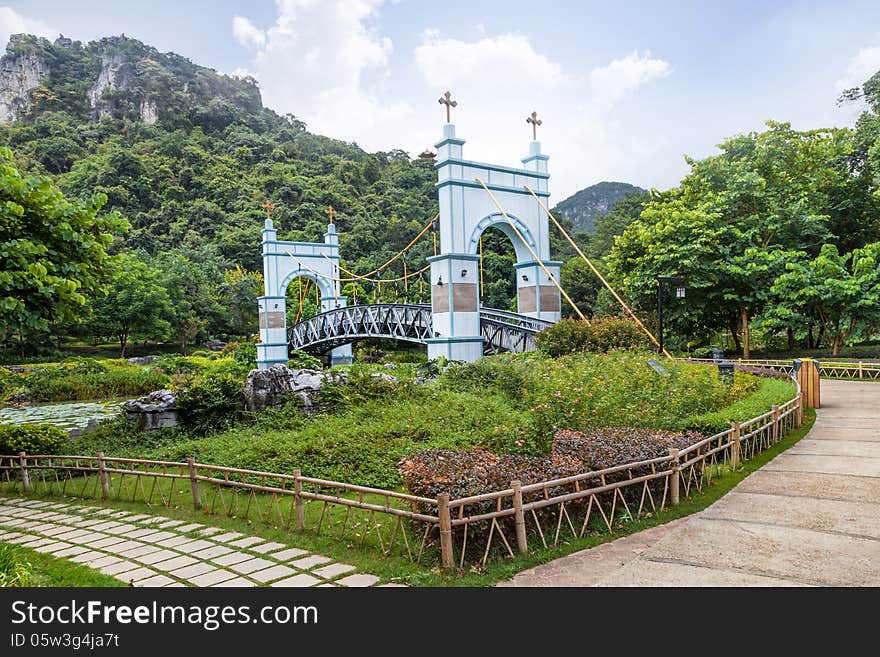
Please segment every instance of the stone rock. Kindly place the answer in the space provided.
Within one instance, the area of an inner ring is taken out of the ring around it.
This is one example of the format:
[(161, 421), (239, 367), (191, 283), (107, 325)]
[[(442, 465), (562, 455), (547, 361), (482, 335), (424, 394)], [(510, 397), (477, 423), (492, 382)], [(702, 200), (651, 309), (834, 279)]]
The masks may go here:
[[(38, 56), (36, 52), (25, 52), (18, 56), (5, 59), (0, 70), (0, 122), (14, 122), (20, 115), (29, 111), (32, 104), (30, 91), (41, 84), (49, 75), (49, 67), (47, 62)], [(15, 42), (20, 35), (11, 35), (10, 43)]]
[(131, 400), (124, 402), (124, 408), (127, 418), (137, 420), (140, 428), (144, 430), (152, 430), (167, 427), (175, 426), (178, 422), (177, 395), (174, 391), (163, 389), (151, 393), (138, 399)]
[(329, 379), (335, 379), (337, 375), (309, 369), (290, 369), (279, 362), (264, 370), (254, 369), (248, 375), (244, 390), (246, 408), (250, 411), (260, 411), (268, 407), (280, 405), (292, 398), (297, 398), (305, 409), (313, 408), (318, 399), (320, 391)]
[(228, 343), (218, 340), (208, 340), (203, 343), (203, 346), (212, 351), (221, 351)]
[(398, 378), (383, 372), (376, 372), (371, 374), (371, 378), (381, 379), (389, 383), (397, 383)]
[(153, 363), (159, 358), (153, 354), (148, 356), (127, 358), (128, 363), (136, 365), (147, 365)]
[(126, 62), (122, 55), (115, 53), (111, 54), (103, 53), (101, 59), (101, 66), (97, 79), (87, 92), (87, 98), (92, 120), (98, 120), (105, 117), (112, 116), (112, 102), (104, 95), (105, 89), (124, 88), (129, 87), (125, 67)]

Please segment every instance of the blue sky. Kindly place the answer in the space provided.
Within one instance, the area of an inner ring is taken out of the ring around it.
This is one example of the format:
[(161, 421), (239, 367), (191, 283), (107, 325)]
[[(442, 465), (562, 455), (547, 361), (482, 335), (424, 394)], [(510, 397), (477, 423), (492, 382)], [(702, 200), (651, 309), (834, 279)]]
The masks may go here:
[(551, 190), (556, 201), (599, 180), (621, 180), (647, 187), (666, 188), (675, 185), (687, 169), (682, 155), (705, 156), (727, 135), (761, 129), (765, 119), (790, 120), (798, 129), (853, 124), (858, 107), (837, 108), (835, 101), (841, 87), (857, 85), (880, 67), (880, 3), (859, 1), (817, 2), (632, 2), (401, 0), (155, 1), (151, 2), (29, 0), (0, 6), (0, 41), (21, 30), (88, 40), (121, 32), (226, 73), (253, 74), (260, 82), (265, 104), (278, 112), (298, 115), (316, 132), (356, 142), (369, 150), (403, 148), (415, 154), (438, 139), (443, 116), (436, 98), (449, 87), (461, 103), (453, 115), (467, 158), (513, 164), (527, 152), (530, 133), (524, 119), (534, 108), (545, 122), (538, 135), (551, 159)]

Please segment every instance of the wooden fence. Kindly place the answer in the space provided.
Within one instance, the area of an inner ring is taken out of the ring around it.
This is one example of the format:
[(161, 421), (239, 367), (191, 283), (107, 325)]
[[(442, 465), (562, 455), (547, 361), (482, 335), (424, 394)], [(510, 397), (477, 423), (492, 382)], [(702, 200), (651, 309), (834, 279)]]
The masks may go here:
[(682, 450), (671, 450), (665, 456), (529, 485), (512, 480), (508, 489), (453, 500), (445, 493), (433, 499), (398, 492), (302, 476), (298, 470), (282, 474), (204, 464), (193, 461), (177, 462), (97, 456), (40, 455), (0, 455), (0, 489), (12, 492), (59, 494), (88, 498), (122, 500), (169, 507), (176, 505), (247, 519), (255, 519), (294, 531), (307, 531), (336, 538), (422, 563), (435, 564), (438, 553), (445, 571), (471, 564), (484, 565), (493, 554), (512, 556), (538, 546), (548, 549), (571, 537), (582, 537), (589, 532), (612, 532), (616, 521), (637, 519), (675, 505), (711, 483), (713, 479), (778, 442), (787, 432), (803, 423), (800, 391), (795, 399)]
[[(828, 378), (874, 380), (880, 381), (880, 363), (876, 362), (855, 361), (851, 362), (825, 361), (817, 360), (821, 378)], [(728, 359), (732, 363), (760, 367), (764, 367), (791, 375), (794, 369), (794, 360)], [(716, 364), (720, 362), (712, 359), (702, 359), (688, 358), (686, 362)]]

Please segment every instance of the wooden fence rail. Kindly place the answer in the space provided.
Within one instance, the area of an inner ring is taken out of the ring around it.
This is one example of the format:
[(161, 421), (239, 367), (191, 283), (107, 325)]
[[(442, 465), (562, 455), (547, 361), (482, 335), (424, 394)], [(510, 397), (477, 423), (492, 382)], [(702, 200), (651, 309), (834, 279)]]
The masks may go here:
[(507, 489), (456, 499), (443, 494), (434, 499), (388, 490), (302, 476), (298, 470), (285, 474), (199, 463), (190, 458), (185, 462), (78, 455), (0, 455), (0, 488), (13, 492), (60, 494), (167, 506), (190, 506), (207, 514), (217, 513), (262, 521), (293, 531), (311, 531), (419, 562), (440, 563), (447, 570), (473, 563), (484, 567), (492, 553), (511, 556), (540, 544), (546, 550), (571, 537), (582, 537), (589, 532), (614, 532), (614, 521), (638, 519), (677, 504), (711, 484), (712, 480), (779, 442), (785, 434), (803, 423), (800, 390), (795, 398), (756, 417), (665, 456), (526, 485), (514, 480)]
[[(850, 362), (817, 360), (821, 378), (830, 378), (872, 380), (880, 381), (880, 362), (854, 361)], [(791, 375), (794, 368), (794, 360), (740, 359), (729, 359), (732, 363), (771, 369)], [(712, 359), (705, 359), (687, 358), (687, 362), (716, 364), (720, 361)]]

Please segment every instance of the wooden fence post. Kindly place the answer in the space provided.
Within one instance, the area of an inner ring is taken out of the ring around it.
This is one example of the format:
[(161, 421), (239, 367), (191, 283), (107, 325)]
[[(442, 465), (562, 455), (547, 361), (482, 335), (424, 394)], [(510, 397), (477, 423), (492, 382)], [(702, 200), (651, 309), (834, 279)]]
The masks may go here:
[(193, 507), (197, 510), (201, 509), (200, 491), (197, 476), (197, 471), (194, 460), (191, 456), (187, 461), (191, 485), (193, 501)]
[(859, 379), (863, 379), (863, 362), (859, 360), (858, 365), (858, 369)]
[(731, 458), (731, 470), (737, 470), (740, 464), (741, 434), (741, 425), (737, 422), (732, 422), (732, 435)]
[(449, 493), (441, 493), (438, 497), (438, 513), (441, 549), (441, 559), (443, 571), (451, 571), (453, 567), (453, 551), (452, 538), (451, 519), (449, 507)]
[(774, 404), (772, 407), (772, 418), (773, 422), (772, 437), (774, 444), (779, 441), (781, 432), (780, 429), (780, 407)]
[(293, 470), (294, 480), (294, 496), (296, 529), (299, 531), (303, 530), (304, 524), (304, 518), (302, 493), (301, 470), (297, 469)]
[(528, 550), (522, 498), (521, 483), (519, 480), (515, 480), (510, 483), (513, 490), (513, 503), (517, 546), (520, 553), (526, 553)]
[(103, 451), (98, 451), (99, 469), (99, 474), (101, 483), (102, 495), (102, 499), (106, 500), (109, 496), (109, 484), (106, 469), (105, 456)]
[(31, 485), (30, 483), (26, 460), (26, 453), (22, 450), (19, 454), (19, 458), (21, 474), (23, 489), (26, 493), (31, 491)]
[(672, 472), (670, 475), (670, 483), (669, 487), (670, 491), (670, 504), (673, 506), (678, 506), (680, 501), (680, 495), (679, 491), (680, 479), (679, 450), (675, 448), (669, 448), (669, 455), (672, 462), (671, 466)]

